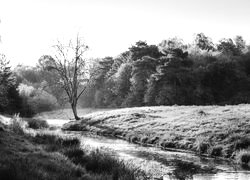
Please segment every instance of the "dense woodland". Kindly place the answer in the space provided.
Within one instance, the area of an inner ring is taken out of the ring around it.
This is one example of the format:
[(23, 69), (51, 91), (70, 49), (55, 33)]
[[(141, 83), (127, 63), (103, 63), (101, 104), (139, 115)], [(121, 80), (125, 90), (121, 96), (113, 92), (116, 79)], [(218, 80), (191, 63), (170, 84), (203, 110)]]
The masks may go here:
[[(78, 102), (78, 107), (122, 107), (145, 106), (172, 105), (212, 105), (216, 104), (221, 105), (231, 104), (250, 103), (250, 46), (247, 45), (242, 37), (238, 36), (233, 39), (222, 39), (216, 44), (208, 37), (201, 33), (196, 35), (192, 44), (184, 44), (182, 40), (177, 38), (171, 38), (163, 41), (157, 45), (150, 45), (143, 41), (139, 41), (133, 45), (116, 57), (108, 57), (96, 59), (89, 59), (88, 69), (86, 69), (89, 79), (88, 83), (83, 85), (85, 90)], [(0, 58), (0, 112), (12, 114), (19, 112), (24, 116), (31, 116), (36, 113), (55, 109), (63, 106), (67, 106), (67, 98), (63, 89), (57, 85), (61, 77), (56, 72), (45, 70), (39, 60), (36, 67), (31, 67), (20, 65), (11, 69), (7, 59), (3, 54)]]

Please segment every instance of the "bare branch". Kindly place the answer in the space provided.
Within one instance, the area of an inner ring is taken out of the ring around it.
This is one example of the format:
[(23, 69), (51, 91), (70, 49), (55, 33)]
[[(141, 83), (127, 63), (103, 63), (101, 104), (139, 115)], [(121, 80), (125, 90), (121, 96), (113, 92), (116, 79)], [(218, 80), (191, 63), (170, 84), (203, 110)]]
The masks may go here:
[[(75, 46), (70, 40), (68, 44), (69, 45), (65, 46), (59, 41), (58, 40), (57, 45), (53, 46), (55, 48), (56, 52), (54, 56), (54, 59), (47, 59), (48, 64), (50, 65), (48, 69), (53, 70), (59, 75), (62, 82), (60, 82), (62, 87), (66, 93), (68, 97), (69, 103), (71, 104), (72, 108), (74, 114), (76, 119), (80, 119), (77, 115), (76, 108), (77, 102), (80, 97), (86, 89), (87, 85), (90, 81), (91, 80), (85, 78), (89, 77), (89, 75), (87, 66), (86, 59), (83, 58), (84, 53), (88, 50), (88, 46), (82, 43), (79, 37), (79, 35), (77, 35), (76, 42)], [(78, 93), (78, 89), (84, 82), (86, 86)]]

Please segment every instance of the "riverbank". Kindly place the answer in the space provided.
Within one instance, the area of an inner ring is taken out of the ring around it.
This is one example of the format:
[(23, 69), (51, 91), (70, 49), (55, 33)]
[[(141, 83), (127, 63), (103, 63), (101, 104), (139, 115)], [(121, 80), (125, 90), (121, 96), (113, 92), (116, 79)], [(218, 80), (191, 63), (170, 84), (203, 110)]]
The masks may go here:
[(165, 148), (186, 150), (205, 155), (215, 157), (231, 158), (233, 159), (238, 158), (237, 161), (241, 162), (243, 155), (243, 159), (248, 159), (241, 163), (245, 165), (250, 164), (249, 150), (248, 149), (250, 145), (250, 105), (239, 105), (235, 106), (167, 106), (149, 107), (129, 108), (113, 110), (105, 112), (97, 112), (85, 115), (80, 121), (76, 121), (65, 124), (63, 130), (90, 131), (102, 135), (118, 137), (133, 142), (155, 146), (165, 149)]
[[(33, 126), (36, 130), (28, 128), (27, 123), (21, 119), (17, 117), (11, 120), (10, 118), (3, 119), (0, 116), (0, 179), (9, 180), (31, 179), (44, 180), (74, 180), (78, 179), (91, 180), (130, 179), (128, 180), (145, 179), (144, 173), (121, 161), (111, 155), (107, 152), (102, 150), (91, 150), (82, 148), (81, 144), (78, 138), (74, 137), (61, 136), (52, 131), (42, 129), (38, 130), (37, 126)], [(6, 123), (6, 119), (7, 119), (8, 123)]]

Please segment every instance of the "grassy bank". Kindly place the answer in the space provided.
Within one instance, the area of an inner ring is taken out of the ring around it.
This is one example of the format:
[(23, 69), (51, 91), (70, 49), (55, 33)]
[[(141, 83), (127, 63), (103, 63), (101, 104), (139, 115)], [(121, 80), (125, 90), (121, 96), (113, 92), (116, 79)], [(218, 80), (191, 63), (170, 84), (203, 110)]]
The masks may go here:
[(163, 148), (172, 148), (188, 150), (202, 154), (216, 157), (235, 158), (236, 154), (241, 151), (244, 150), (249, 152), (250, 140), (250, 105), (239, 105), (235, 106), (176, 106), (168, 107), (164, 106), (156, 107), (146, 107), (121, 109), (104, 112), (100, 112), (92, 113), (82, 117), (81, 121), (74, 122), (64, 125), (63, 129), (70, 130), (88, 130), (103, 135), (117, 136), (128, 140), (132, 142), (142, 143)]
[[(80, 148), (80, 141), (76, 138), (68, 137), (64, 137), (52, 134), (47, 131), (42, 133), (37, 131), (32, 135), (26, 133), (27, 124), (26, 122), (16, 118), (9, 126), (5, 125), (0, 122), (0, 179), (9, 180), (23, 180), (27, 179), (48, 180), (68, 180), (72, 179), (95, 180), (113, 180), (117, 179), (126, 180), (145, 179), (144, 173), (112, 156), (108, 152), (100, 150), (92, 150)], [(34, 126), (36, 130), (38, 126)]]

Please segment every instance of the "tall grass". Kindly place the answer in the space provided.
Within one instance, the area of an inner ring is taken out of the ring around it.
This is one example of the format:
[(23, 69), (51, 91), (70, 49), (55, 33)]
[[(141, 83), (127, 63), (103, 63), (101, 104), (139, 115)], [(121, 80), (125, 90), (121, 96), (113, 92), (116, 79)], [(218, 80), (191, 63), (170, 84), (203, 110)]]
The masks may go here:
[(146, 179), (146, 175), (141, 171), (133, 166), (126, 163), (111, 155), (111, 153), (99, 149), (88, 151), (90, 150), (85, 150), (80, 148), (80, 141), (76, 138), (65, 138), (50, 134), (37, 134), (34, 138), (34, 142), (45, 146), (45, 150), (52, 152), (58, 151), (59, 152), (71, 160), (75, 164), (85, 168), (87, 172), (90, 172), (92, 176), (98, 179), (100, 174), (101, 179), (126, 180)]
[(17, 113), (16, 116), (15, 114), (11, 120), (10, 127), (10, 128), (12, 131), (18, 134), (24, 134), (24, 130), (27, 126), (27, 122), (23, 121), (19, 116)]
[(199, 136), (196, 138), (196, 142), (195, 140), (194, 146), (195, 150), (201, 154), (208, 153), (208, 151), (211, 145), (210, 144), (207, 138), (205, 137)]
[(48, 123), (44, 120), (28, 118), (20, 118), (18, 113), (12, 117), (10, 125), (10, 129), (14, 132), (18, 134), (23, 134), (25, 133), (25, 129), (29, 128), (36, 129), (40, 129), (47, 128), (49, 127)]
[(72, 180), (79, 179), (86, 174), (85, 170), (79, 166), (77, 166), (72, 163), (66, 158), (56, 154), (37, 153), (35, 154), (30, 154), (30, 157), (26, 156), (11, 159), (10, 157), (6, 157), (4, 166), (2, 168), (0, 165), (0, 179), (3, 180), (60, 180)]
[(44, 145), (44, 147), (47, 151), (51, 151), (51, 152), (55, 151), (59, 151), (66, 148), (71, 148), (78, 147), (80, 146), (80, 142), (78, 138), (65, 138), (55, 135), (51, 134), (39, 133), (38, 134), (37, 133), (33, 139), (34, 142), (40, 144)]
[[(79, 139), (74, 137), (63, 137), (51, 134), (38, 133), (33, 136), (25, 136), (26, 140), (31, 140), (36, 146), (40, 146), (37, 150), (32, 150), (25, 146), (30, 151), (24, 151), (28, 153), (19, 152), (18, 148), (14, 148), (15, 152), (8, 156), (4, 155), (5, 151), (1, 151), (0, 156), (1, 160), (0, 163), (0, 180), (24, 180), (28, 179), (45, 180), (71, 180), (75, 179), (94, 180), (134, 180), (139, 179), (143, 180), (147, 178), (145, 174), (137, 168), (120, 160), (112, 155), (112, 153), (97, 149), (95, 150), (81, 149)], [(19, 120), (15, 119), (13, 127), (19, 130), (22, 129)], [(39, 149), (44, 149), (41, 151), (37, 151)], [(25, 144), (19, 144), (22, 146)]]
[[(112, 153), (98, 149), (95, 150), (81, 149), (79, 139), (75, 137), (64, 137), (52, 134), (44, 133), (37, 133), (33, 136), (28, 136), (26, 137), (46, 151), (41, 154), (31, 155), (34, 157), (20, 157), (16, 160), (11, 160), (12, 162), (19, 161), (16, 163), (6, 163), (4, 168), (0, 166), (0, 179), (13, 180), (37, 179), (42, 180), (63, 179), (74, 179), (105, 180), (126, 180), (147, 179), (145, 173), (133, 166), (113, 156)], [(23, 119), (16, 115), (15, 115), (10, 126), (13, 131), (17, 134), (25, 134), (26, 127), (40, 128), (40, 122), (29, 119)], [(60, 163), (71, 163), (74, 165), (68, 165), (69, 170), (64, 170), (65, 166)], [(55, 158), (58, 157), (54, 160), (59, 162), (53, 164), (51, 158)], [(5, 162), (11, 161), (9, 159)], [(63, 169), (60, 169), (61, 165)]]
[(245, 150), (241, 150), (236, 153), (236, 155), (235, 159), (237, 163), (241, 164), (243, 166), (250, 168), (250, 149), (243, 149)]

